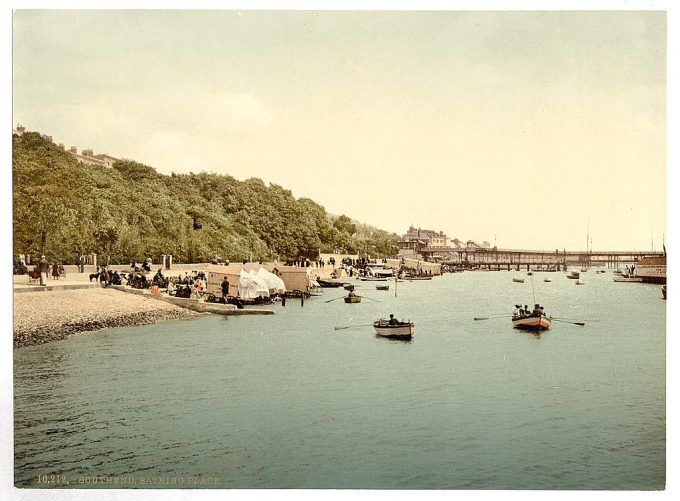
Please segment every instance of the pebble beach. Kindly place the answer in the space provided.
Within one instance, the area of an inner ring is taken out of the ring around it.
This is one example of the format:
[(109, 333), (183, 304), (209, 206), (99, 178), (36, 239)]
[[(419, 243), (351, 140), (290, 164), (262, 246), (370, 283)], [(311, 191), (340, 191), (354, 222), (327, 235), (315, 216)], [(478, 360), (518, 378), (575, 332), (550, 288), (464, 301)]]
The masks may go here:
[(14, 295), (13, 342), (14, 349), (63, 339), (75, 334), (114, 327), (140, 325), (159, 322), (165, 320), (196, 317), (197, 313), (171, 304), (134, 294), (128, 294), (111, 289), (90, 288), (88, 289), (44, 291), (28, 292)]

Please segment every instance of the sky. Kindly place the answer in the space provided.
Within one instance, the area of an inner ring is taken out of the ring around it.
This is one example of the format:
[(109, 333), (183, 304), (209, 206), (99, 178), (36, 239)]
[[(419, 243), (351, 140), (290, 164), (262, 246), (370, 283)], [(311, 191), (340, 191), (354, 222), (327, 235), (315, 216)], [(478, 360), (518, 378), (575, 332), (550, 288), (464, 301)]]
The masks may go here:
[(213, 172), (241, 179), (257, 177), (319, 202), (328, 210), (403, 235), (410, 225), (440, 231), (463, 240), (487, 241), (502, 248), (584, 250), (590, 235), (593, 250), (660, 250), (666, 230), (666, 14), (662, 11), (446, 11), (442, 12), (300, 11), (140, 11), (16, 10), (13, 17), (13, 123), (53, 136), (55, 142), (146, 163), (162, 173)]

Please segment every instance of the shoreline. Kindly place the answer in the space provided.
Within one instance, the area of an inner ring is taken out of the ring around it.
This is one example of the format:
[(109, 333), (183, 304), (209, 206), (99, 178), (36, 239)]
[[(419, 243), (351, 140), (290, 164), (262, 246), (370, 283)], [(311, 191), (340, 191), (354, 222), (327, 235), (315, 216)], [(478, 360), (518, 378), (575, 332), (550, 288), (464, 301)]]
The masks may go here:
[(62, 340), (77, 334), (91, 332), (109, 328), (151, 324), (169, 320), (194, 318), (201, 314), (171, 304), (139, 295), (123, 293), (114, 289), (93, 288), (88, 289), (30, 292), (14, 295), (13, 322), (13, 349)]

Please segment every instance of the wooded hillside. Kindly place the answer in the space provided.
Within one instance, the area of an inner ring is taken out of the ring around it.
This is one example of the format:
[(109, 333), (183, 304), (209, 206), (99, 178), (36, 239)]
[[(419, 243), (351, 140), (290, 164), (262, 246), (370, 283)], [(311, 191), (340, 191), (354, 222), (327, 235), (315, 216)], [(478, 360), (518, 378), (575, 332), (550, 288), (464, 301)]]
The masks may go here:
[(300, 257), (315, 258), (319, 249), (323, 252), (367, 253), (374, 257), (396, 254), (396, 235), (355, 223), (346, 216), (330, 216), (321, 205), (307, 198), (296, 199), (288, 189), (254, 178), (240, 181), (230, 176), (202, 173), (162, 175), (151, 167), (129, 160), (117, 161), (112, 168), (81, 164), (56, 145), (44, 139), (37, 132), (13, 136), (13, 235), (14, 253), (45, 254), (48, 260), (73, 265), (80, 255), (92, 253), (111, 257), (111, 263), (127, 263), (171, 253), (176, 262), (206, 262), (216, 255), (236, 262), (249, 255), (257, 261), (294, 259)]

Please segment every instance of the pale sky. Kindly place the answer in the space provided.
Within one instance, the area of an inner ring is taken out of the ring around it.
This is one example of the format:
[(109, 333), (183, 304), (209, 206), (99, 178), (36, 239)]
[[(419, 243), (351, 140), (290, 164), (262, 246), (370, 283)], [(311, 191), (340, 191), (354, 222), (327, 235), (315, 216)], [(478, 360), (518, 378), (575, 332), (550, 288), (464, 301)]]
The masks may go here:
[(389, 231), (404, 233), (411, 224), (463, 239), (485, 240), (507, 248), (584, 250), (588, 223), (594, 249), (650, 250), (660, 249), (666, 223), (666, 16), (664, 12), (452, 12), (19, 11), (14, 14), (13, 122), (53, 136), (55, 141), (143, 162), (163, 173), (207, 171), (280, 184), (298, 196), (313, 198), (333, 214), (342, 214)]

